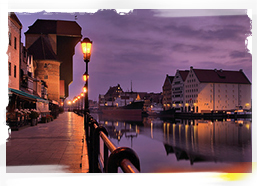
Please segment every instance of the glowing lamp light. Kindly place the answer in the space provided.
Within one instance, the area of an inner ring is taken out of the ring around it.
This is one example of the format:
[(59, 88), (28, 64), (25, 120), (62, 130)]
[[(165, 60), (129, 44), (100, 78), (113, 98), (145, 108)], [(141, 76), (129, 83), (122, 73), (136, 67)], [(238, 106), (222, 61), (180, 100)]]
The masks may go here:
[(83, 90), (83, 92), (86, 93), (87, 91), (87, 89), (84, 85)]
[(85, 96), (84, 95), (84, 93), (81, 93), (81, 97)]
[(71, 101), (68, 101), (69, 106), (71, 103)]
[(86, 82), (88, 80), (89, 76), (89, 75), (85, 73), (84, 72), (83, 77), (84, 82)]
[(78, 96), (78, 101), (80, 98), (80, 96)]
[(82, 42), (81, 43), (82, 51), (84, 55), (84, 60), (85, 62), (89, 62), (90, 60), (91, 55), (92, 43), (89, 38), (84, 38)]

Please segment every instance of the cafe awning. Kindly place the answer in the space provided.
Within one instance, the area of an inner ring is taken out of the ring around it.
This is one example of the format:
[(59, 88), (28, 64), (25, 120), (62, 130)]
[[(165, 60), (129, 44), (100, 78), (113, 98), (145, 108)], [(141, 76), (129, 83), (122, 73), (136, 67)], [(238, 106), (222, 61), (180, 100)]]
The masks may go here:
[(18, 96), (27, 100), (40, 102), (49, 103), (49, 101), (34, 95), (28, 94), (30, 93), (23, 92), (23, 91), (10, 88), (8, 88), (9, 92), (10, 92)]

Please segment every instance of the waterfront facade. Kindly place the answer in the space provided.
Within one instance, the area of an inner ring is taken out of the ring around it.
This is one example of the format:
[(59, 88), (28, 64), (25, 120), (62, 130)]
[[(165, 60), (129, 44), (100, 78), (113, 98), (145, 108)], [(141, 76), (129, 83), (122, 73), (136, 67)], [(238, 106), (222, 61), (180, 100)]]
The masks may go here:
[(164, 110), (168, 110), (171, 109), (172, 105), (172, 84), (174, 77), (175, 76), (169, 76), (167, 73), (166, 76), (163, 87), (162, 86), (163, 94), (163, 106)]
[(22, 24), (14, 13), (10, 13), (8, 17), (9, 39), (8, 52), (7, 51), (8, 57), (8, 72), (9, 78), (8, 87), (13, 89), (18, 90), (20, 89), (20, 57), (21, 51), (20, 53), (21, 47), (21, 34)]
[(183, 112), (184, 110), (184, 106), (183, 108), (184, 102), (184, 83), (188, 74), (189, 71), (187, 70), (183, 71), (181, 70), (177, 70), (177, 71), (172, 82), (172, 107), (178, 112)]
[(184, 108), (185, 112), (190, 112), (203, 113), (215, 111), (227, 111), (239, 109), (244, 109), (249, 110), (251, 107), (251, 83), (245, 75), (242, 70), (237, 71), (219, 70), (215, 69), (211, 70), (203, 69), (195, 69), (190, 66), (190, 70), (185, 81), (184, 90), (185, 94), (184, 101)]

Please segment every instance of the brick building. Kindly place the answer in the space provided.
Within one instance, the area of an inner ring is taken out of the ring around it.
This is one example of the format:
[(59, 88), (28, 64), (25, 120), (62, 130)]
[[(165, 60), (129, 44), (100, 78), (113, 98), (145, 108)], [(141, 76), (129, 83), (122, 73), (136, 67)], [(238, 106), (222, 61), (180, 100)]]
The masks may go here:
[(21, 47), (21, 34), (22, 24), (14, 13), (10, 13), (8, 17), (8, 21), (9, 33), (8, 32), (9, 37), (8, 54), (8, 70), (9, 78), (8, 87), (14, 89), (19, 90), (20, 88), (20, 83), (19, 85), (20, 79), (20, 57), (21, 51), (20, 53)]
[(59, 103), (63, 102), (63, 101), (68, 95), (68, 85), (72, 82), (73, 74), (73, 62), (72, 58), (74, 54), (74, 49), (76, 45), (82, 38), (81, 31), (81, 27), (74, 21), (48, 20), (44, 20), (38, 19), (34, 23), (25, 34), (26, 38), (26, 47), (30, 54), (34, 56), (34, 60), (36, 63), (35, 76), (46, 82), (48, 89), (48, 98)]

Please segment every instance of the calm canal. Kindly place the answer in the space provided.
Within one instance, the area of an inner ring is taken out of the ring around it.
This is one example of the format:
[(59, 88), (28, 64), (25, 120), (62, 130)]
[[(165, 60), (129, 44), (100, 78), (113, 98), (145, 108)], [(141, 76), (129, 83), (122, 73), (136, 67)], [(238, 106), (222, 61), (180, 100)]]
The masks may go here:
[(93, 113), (92, 115), (101, 125), (105, 126), (108, 131), (110, 140), (118, 147), (123, 146), (132, 148), (139, 156), (142, 173), (182, 172), (251, 172), (252, 149), (251, 136), (252, 123), (250, 119), (234, 120), (223, 120), (219, 121), (201, 120), (162, 120), (158, 118), (147, 117), (140, 120), (136, 119), (130, 120), (127, 118), (117, 118)]

